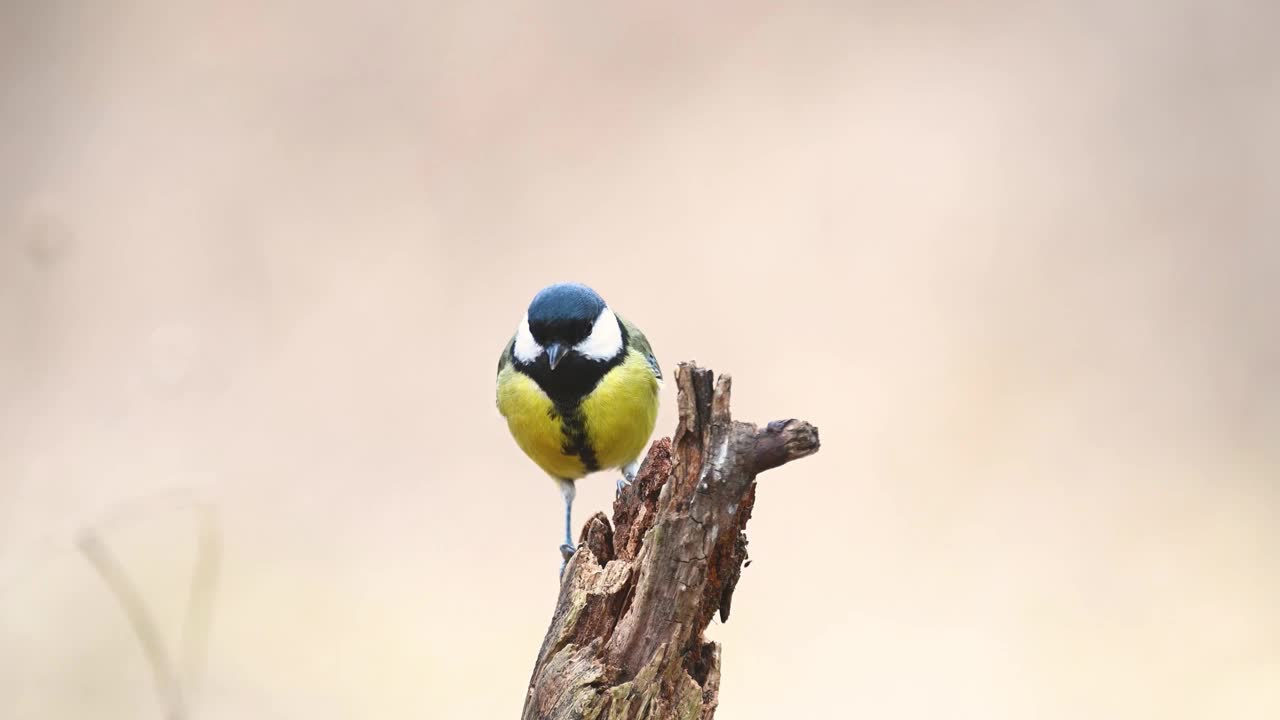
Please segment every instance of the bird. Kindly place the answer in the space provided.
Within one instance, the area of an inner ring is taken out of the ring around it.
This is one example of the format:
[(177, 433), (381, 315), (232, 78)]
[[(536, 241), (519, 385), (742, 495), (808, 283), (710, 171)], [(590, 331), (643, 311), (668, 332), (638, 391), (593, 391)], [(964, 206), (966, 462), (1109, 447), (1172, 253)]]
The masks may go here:
[(575, 551), (571, 520), (577, 480), (598, 471), (617, 469), (621, 474), (615, 486), (618, 494), (634, 480), (657, 418), (663, 374), (649, 342), (639, 328), (615, 313), (598, 293), (581, 283), (563, 282), (546, 286), (535, 295), (498, 361), (495, 403), (519, 449), (558, 484), (564, 503), (565, 538), (560, 547), (562, 572)]

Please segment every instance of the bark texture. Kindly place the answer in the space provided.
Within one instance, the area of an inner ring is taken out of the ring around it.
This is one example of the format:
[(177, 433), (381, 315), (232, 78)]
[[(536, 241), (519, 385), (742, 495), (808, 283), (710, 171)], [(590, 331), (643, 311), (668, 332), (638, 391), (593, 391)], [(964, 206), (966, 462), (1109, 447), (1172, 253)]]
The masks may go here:
[(754, 506), (757, 474), (818, 451), (818, 429), (804, 421), (773, 421), (763, 428), (730, 419), (730, 378), (685, 362), (676, 371), (679, 419), (673, 440), (655, 441), (634, 483), (614, 503), (612, 524), (602, 512), (590, 518), (582, 529), (577, 551), (565, 570), (556, 609), (538, 655), (522, 714), (523, 720), (709, 720), (716, 711), (720, 678), (720, 646), (703, 638), (703, 632), (716, 612), (726, 621), (747, 552), (745, 527)]

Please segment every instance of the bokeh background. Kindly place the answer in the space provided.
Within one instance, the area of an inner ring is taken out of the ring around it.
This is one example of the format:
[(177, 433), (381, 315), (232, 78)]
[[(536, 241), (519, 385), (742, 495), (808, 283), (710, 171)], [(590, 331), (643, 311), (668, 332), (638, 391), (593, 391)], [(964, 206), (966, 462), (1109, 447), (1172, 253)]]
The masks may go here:
[[(492, 402), (495, 361), (534, 291), (553, 280), (584, 280), (646, 330), (668, 370), (685, 358), (734, 374), (738, 418), (805, 417), (823, 430), (821, 454), (764, 476), (750, 533), (752, 554), (729, 623), (709, 630), (725, 647), (721, 718), (1280, 718), (1280, 48), (1280, 4), (1255, 2), (440, 3), (4, 1), (0, 22), (0, 717), (16, 720), (159, 717), (149, 666), (114, 600), (74, 545), (77, 532), (94, 527), (129, 572), (172, 648), (178, 643), (202, 508), (212, 511), (223, 547), (203, 676), (190, 701), (198, 718), (515, 718), (555, 598), (560, 496), (512, 444)], [(613, 478), (583, 482), (576, 520), (609, 505)], [(658, 432), (674, 427), (670, 384)]]

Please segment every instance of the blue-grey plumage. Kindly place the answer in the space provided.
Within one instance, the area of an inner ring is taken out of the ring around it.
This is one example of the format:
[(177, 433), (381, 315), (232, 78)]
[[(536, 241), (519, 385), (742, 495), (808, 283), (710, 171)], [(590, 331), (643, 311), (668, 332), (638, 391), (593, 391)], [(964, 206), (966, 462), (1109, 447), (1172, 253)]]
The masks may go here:
[(565, 503), (565, 542), (561, 549), (566, 563), (574, 549), (570, 519), (576, 480), (596, 471), (617, 468), (623, 475), (618, 484), (619, 491), (633, 478), (656, 422), (661, 371), (647, 339), (638, 328), (615, 314), (598, 294), (582, 284), (562, 283), (546, 287), (535, 296), (519, 326), (500, 358), (497, 376), (497, 405), (520, 449), (559, 484)]

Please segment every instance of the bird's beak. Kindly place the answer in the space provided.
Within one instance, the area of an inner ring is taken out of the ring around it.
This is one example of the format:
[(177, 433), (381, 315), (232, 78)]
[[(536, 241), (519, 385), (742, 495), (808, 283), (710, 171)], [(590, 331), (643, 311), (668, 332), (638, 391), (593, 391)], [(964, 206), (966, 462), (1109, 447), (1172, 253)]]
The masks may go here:
[(565, 348), (559, 343), (551, 343), (546, 349), (548, 356), (549, 364), (551, 369), (554, 370), (562, 359), (565, 353)]

